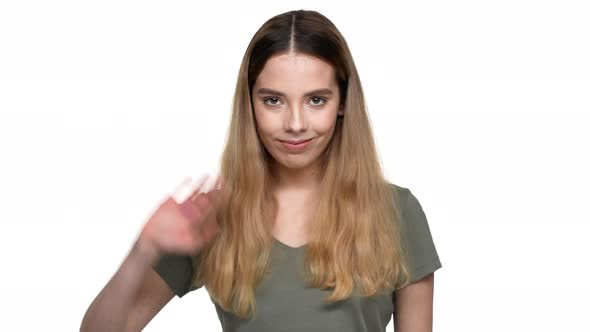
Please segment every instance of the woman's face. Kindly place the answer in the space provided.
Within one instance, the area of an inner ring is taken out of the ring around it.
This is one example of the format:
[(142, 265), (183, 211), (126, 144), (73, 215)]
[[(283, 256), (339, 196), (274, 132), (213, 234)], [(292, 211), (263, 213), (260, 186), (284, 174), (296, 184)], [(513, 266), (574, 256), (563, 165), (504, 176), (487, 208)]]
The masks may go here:
[[(300, 169), (314, 167), (323, 150), (327, 147), (335, 128), (337, 115), (343, 115), (344, 108), (339, 105), (340, 96), (333, 68), (327, 63), (317, 58), (308, 55), (291, 53), (272, 57), (268, 60), (257, 78), (253, 87), (252, 97), (257, 129), (261, 140), (268, 151), (281, 166), (290, 169)], [(285, 142), (299, 142), (308, 141), (303, 144), (289, 144)]]

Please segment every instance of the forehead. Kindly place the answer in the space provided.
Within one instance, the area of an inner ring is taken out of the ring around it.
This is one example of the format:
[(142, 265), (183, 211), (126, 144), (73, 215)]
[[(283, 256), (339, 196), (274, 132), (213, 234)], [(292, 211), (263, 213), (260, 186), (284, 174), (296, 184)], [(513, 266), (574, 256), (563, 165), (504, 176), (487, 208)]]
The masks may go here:
[(330, 64), (318, 58), (303, 54), (295, 54), (291, 53), (271, 57), (266, 63), (256, 80), (256, 86), (261, 87), (274, 88), (286, 92), (303, 91), (312, 88), (330, 87), (336, 84), (333, 67)]

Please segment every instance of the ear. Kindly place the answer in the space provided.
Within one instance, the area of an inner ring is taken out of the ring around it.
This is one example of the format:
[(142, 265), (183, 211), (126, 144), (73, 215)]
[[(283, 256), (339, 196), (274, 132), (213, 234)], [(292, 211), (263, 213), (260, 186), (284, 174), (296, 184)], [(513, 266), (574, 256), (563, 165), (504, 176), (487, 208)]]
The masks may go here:
[(342, 104), (340, 104), (337, 114), (339, 115), (337, 116), (343, 116), (344, 114), (344, 105)]

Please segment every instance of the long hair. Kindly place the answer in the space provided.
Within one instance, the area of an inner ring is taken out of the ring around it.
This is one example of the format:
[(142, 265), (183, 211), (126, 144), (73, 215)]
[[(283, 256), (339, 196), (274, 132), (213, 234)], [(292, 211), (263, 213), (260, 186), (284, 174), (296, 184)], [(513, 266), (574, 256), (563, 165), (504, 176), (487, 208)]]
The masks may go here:
[(256, 312), (255, 289), (268, 271), (273, 240), (272, 231), (277, 211), (277, 203), (271, 195), (272, 176), (270, 156), (258, 136), (251, 98), (252, 88), (257, 77), (270, 57), (291, 52), (311, 55), (326, 61), (334, 68), (345, 115), (338, 118), (331, 140), (321, 156), (321, 178), (319, 201), (310, 221), (310, 236), (305, 253), (305, 280), (310, 287), (334, 290), (323, 302), (327, 303), (344, 300), (358, 291), (359, 295), (370, 296), (393, 291), (408, 283), (409, 274), (400, 237), (399, 211), (397, 195), (391, 184), (384, 179), (370, 124), (360, 80), (346, 41), (331, 21), (317, 11), (297, 10), (287, 12), (273, 17), (263, 24), (253, 37), (244, 55), (240, 68), (233, 100), (231, 121), (219, 167), (229, 194), (225, 206), (215, 215), (221, 230), (212, 241), (198, 252), (196, 271), (193, 281), (196, 285), (205, 286), (210, 296), (224, 309), (244, 319)]

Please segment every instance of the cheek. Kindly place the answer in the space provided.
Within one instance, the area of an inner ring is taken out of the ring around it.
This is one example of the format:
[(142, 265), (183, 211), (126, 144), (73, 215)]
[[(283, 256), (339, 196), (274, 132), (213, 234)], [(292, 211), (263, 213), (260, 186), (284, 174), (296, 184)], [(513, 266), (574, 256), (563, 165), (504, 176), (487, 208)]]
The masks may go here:
[(257, 127), (260, 134), (265, 136), (274, 134), (280, 126), (280, 124), (278, 124), (279, 127), (277, 127), (276, 119), (272, 119), (272, 117), (266, 117), (262, 116), (257, 119)]
[(271, 117), (262, 115), (262, 116), (257, 117), (256, 124), (259, 139), (261, 140), (264, 146), (268, 149), (273, 149), (275, 137), (281, 136), (276, 133), (280, 132), (280, 123), (277, 128), (276, 120)]
[(272, 127), (272, 123), (271, 119), (262, 112), (257, 112), (255, 107), (255, 109), (254, 114), (256, 126), (260, 134), (266, 134), (270, 131)]
[(318, 119), (316, 120), (314, 128), (317, 133), (321, 135), (326, 135), (331, 134), (335, 126), (336, 122), (336, 118), (331, 115), (326, 116)]

